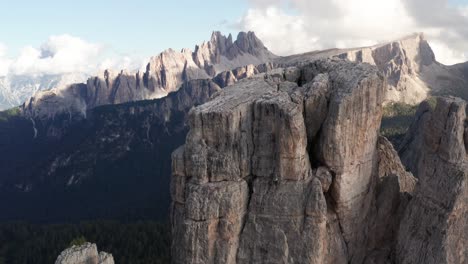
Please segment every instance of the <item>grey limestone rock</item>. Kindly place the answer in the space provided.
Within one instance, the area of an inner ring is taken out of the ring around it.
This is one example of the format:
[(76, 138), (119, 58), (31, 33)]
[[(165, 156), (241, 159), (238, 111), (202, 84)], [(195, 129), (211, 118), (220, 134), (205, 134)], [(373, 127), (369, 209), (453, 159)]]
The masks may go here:
[(58, 257), (55, 264), (114, 264), (114, 260), (112, 255), (105, 252), (98, 252), (96, 244), (86, 243), (80, 246), (73, 246), (64, 250)]
[[(368, 232), (371, 228), (386, 233), (386, 219), (377, 218), (376, 207), (383, 206), (375, 189), (381, 178), (396, 176), (398, 180), (387, 184), (395, 190), (386, 211), (398, 211), (401, 196), (406, 192), (410, 192), (415, 180), (403, 168), (399, 160), (390, 161), (396, 154), (391, 145), (383, 144), (387, 154), (383, 156), (378, 147), (378, 133), (384, 97), (385, 80), (375, 67), (338, 60), (320, 60), (305, 66), (280, 69), (242, 80), (222, 90), (209, 102), (192, 110), (190, 114), (190, 130), (185, 145), (173, 153), (172, 198), (173, 263), (362, 263), (368, 254), (378, 246), (393, 246), (382, 238)], [(224, 228), (227, 221), (230, 225), (229, 231)], [(393, 236), (395, 227), (387, 232)], [(386, 252), (382, 258), (387, 258), (391, 252)], [(382, 244), (373, 246), (373, 240)], [(384, 222), (380, 225), (374, 224), (379, 220)]]
[[(446, 98), (438, 98), (436, 109), (426, 109), (427, 106), (421, 106), (413, 128), (408, 132), (406, 144), (402, 150), (402, 156), (406, 157), (405, 161), (419, 179), (413, 198), (406, 209), (400, 226), (396, 254), (398, 263), (466, 263), (468, 259), (468, 251), (466, 247), (468, 240), (468, 165), (465, 146), (466, 130), (466, 102), (457, 98), (450, 97)], [(410, 153), (418, 153), (419, 157), (415, 159), (408, 158)]]

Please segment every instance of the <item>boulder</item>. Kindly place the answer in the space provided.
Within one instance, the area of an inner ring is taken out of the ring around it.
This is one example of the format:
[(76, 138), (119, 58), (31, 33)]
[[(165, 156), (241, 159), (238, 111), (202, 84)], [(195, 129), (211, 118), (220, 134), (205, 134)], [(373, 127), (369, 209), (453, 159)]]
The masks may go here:
[(86, 243), (79, 246), (73, 246), (62, 251), (55, 262), (55, 264), (114, 264), (113, 256), (105, 252), (98, 252), (96, 244)]

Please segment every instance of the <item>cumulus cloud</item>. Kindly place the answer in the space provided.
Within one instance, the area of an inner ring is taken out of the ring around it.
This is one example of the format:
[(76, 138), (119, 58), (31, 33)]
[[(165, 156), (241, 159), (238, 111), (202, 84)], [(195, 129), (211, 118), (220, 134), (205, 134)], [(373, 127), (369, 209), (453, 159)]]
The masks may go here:
[(250, 0), (251, 7), (236, 25), (242, 30), (254, 30), (271, 50), (281, 55), (331, 48), (342, 48), (373, 45), (373, 44), (398, 38), (414, 32), (425, 32), (431, 43), (435, 44), (434, 48), (440, 61), (449, 64), (468, 60), (467, 56), (468, 30), (466, 26), (468, 22), (468, 6), (450, 7), (445, 0), (426, 1), (422, 0), (276, 0), (272, 1), (260, 0)]
[(24, 47), (20, 52), (18, 56), (14, 58), (7, 58), (6, 47), (0, 44), (0, 76), (8, 75), (34, 75), (55, 74), (82, 73), (92, 75), (105, 68), (120, 69), (134, 69), (133, 67), (139, 68), (141, 65), (136, 66), (137, 60), (139, 64), (140, 61), (128, 56), (122, 56), (114, 54), (107, 48), (103, 45), (89, 42), (79, 38), (65, 34), (64, 35), (52, 36), (38, 48), (30, 46)]
[(255, 31), (257, 35), (261, 38), (270, 49), (280, 54), (289, 54), (323, 48), (317, 37), (311, 34), (307, 34), (306, 22), (304, 18), (299, 16), (289, 15), (285, 13), (278, 8), (273, 6), (271, 6), (265, 9), (249, 9), (242, 21), (242, 28)]
[(415, 20), (417, 26), (430, 32), (429, 35), (432, 39), (433, 45), (435, 44), (440, 51), (441, 55), (446, 54), (447, 58), (442, 56), (439, 58), (444, 61), (459, 62), (468, 60), (468, 4), (461, 6), (451, 6), (444, 0), (433, 0), (429, 1), (417, 0), (406, 0), (405, 5), (409, 13)]
[(124, 55), (119, 55), (121, 56), (115, 56), (106, 58), (99, 63), (98, 66), (99, 70), (103, 71), (103, 70), (107, 69), (122, 70), (129, 70), (131, 71), (138, 70), (142, 72), (146, 70), (146, 64), (148, 63), (148, 59), (140, 57)]

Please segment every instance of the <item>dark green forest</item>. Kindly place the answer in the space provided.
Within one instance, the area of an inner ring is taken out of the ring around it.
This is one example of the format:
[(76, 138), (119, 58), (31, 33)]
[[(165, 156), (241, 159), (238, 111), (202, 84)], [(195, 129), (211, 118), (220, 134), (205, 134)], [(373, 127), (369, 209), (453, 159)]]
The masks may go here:
[(85, 240), (97, 244), (99, 251), (104, 251), (113, 254), (116, 263), (135, 264), (170, 263), (170, 229), (168, 225), (150, 221), (130, 223), (122, 223), (114, 221), (90, 221), (77, 224), (32, 224), (19, 222), (13, 223), (0, 223), (0, 264), (49, 264), (54, 263), (60, 252), (71, 245), (73, 241)]
[[(99, 251), (105, 251), (113, 254), (116, 263), (134, 264), (145, 263), (170, 263), (170, 231), (169, 224), (161, 224), (162, 218), (167, 219), (168, 190), (169, 166), (163, 168), (157, 167), (161, 164), (171, 164), (167, 159), (162, 161), (159, 155), (169, 158), (173, 148), (156, 148), (146, 149), (150, 145), (138, 141), (132, 145), (136, 152), (121, 159), (116, 163), (121, 165), (113, 167), (103, 161), (98, 164), (104, 167), (101, 175), (110, 175), (112, 179), (106, 178), (94, 177), (100, 184), (90, 181), (88, 186), (108, 186), (104, 188), (99, 188), (94, 192), (89, 192), (90, 188), (86, 189), (86, 184), (78, 186), (76, 192), (88, 195), (92, 193), (105, 193), (108, 188), (113, 190), (111, 197), (133, 197), (125, 194), (114, 195), (118, 189), (111, 187), (117, 184), (123, 179), (121, 185), (126, 190), (133, 190), (135, 202), (143, 209), (139, 210), (130, 204), (115, 206), (122, 215), (116, 217), (112, 212), (114, 207), (110, 207), (113, 203), (106, 202), (101, 203), (112, 211), (108, 212), (103, 209), (92, 208), (83, 203), (79, 210), (73, 210), (81, 214), (75, 217), (67, 213), (70, 222), (66, 224), (52, 224), (47, 222), (33, 221), (27, 217), (28, 222), (6, 222), (0, 223), (0, 264), (30, 264), (54, 263), (61, 251), (70, 246), (73, 241), (88, 241), (97, 244)], [(397, 149), (406, 131), (413, 120), (417, 107), (400, 103), (385, 105), (381, 129), (381, 134), (389, 138)], [(169, 135), (153, 134), (154, 142), (163, 145), (170, 139), (175, 141), (171, 146), (177, 146), (183, 143), (186, 131), (181, 127), (179, 133)], [(95, 219), (96, 215), (87, 215), (87, 210), (94, 212), (107, 219), (120, 219), (120, 221), (91, 220), (77, 223), (81, 219)], [(51, 199), (58, 197), (74, 197), (74, 188), (69, 188), (64, 191), (69, 195), (52, 195)], [(0, 114), (0, 120), (7, 120), (16, 115), (15, 111)], [(153, 197), (145, 195), (145, 193), (158, 194), (165, 198), (163, 204)], [(26, 211), (37, 216), (35, 205), (31, 204)], [(125, 124), (115, 123), (120, 127), (139, 127), (132, 124)], [(147, 208), (147, 204), (156, 205), (160, 208)], [(46, 210), (45, 214), (49, 215), (56, 210)], [(11, 203), (8, 199), (3, 201), (11, 208)], [(132, 179), (134, 185), (128, 185), (128, 179)], [(143, 212), (153, 212), (157, 215), (147, 215)], [(63, 204), (70, 205), (69, 201), (62, 200)], [(148, 219), (148, 221), (135, 222), (139, 219)], [(143, 178), (138, 175), (148, 175), (148, 178)], [(84, 202), (76, 197), (72, 200)], [(89, 197), (93, 202), (97, 197)], [(128, 208), (128, 212), (124, 212), (122, 208)], [(14, 200), (15, 205), (22, 201)], [(102, 125), (107, 122), (95, 122)], [(130, 164), (127, 169), (124, 164)], [(41, 201), (46, 197), (41, 195)], [(67, 212), (58, 210), (63, 214)], [(133, 120), (129, 118), (121, 120)], [(143, 138), (138, 135), (137, 139)], [(434, 101), (433, 97), (430, 102)]]

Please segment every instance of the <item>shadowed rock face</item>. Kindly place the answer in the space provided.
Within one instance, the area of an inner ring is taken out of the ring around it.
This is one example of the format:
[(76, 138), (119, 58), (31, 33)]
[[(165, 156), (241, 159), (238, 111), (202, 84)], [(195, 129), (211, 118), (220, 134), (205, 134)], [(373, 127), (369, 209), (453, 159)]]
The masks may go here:
[(415, 181), (411, 174), (405, 171), (391, 145), (384, 139), (378, 139), (378, 130), (382, 113), (381, 107), (384, 99), (385, 79), (374, 66), (337, 60), (320, 60), (306, 66), (289, 68), (243, 80), (221, 91), (209, 102), (192, 110), (190, 114), (190, 130), (185, 145), (173, 153), (172, 204), (173, 245), (172, 254), (174, 263), (361, 263), (390, 259), (398, 221), (387, 216), (391, 214), (401, 215), (401, 209), (406, 206), (405, 192), (412, 192)]
[[(0, 220), (25, 219), (44, 219), (48, 221), (59, 221), (63, 219), (114, 218), (124, 217), (131, 208), (147, 208), (131, 214), (136, 218), (167, 219), (170, 200), (169, 191), (171, 153), (184, 142), (188, 131), (188, 112), (192, 107), (205, 103), (215, 93), (227, 85), (272, 70), (273, 65), (268, 63), (256, 66), (252, 65), (241, 67), (218, 74), (213, 80), (191, 80), (182, 84), (178, 91), (174, 92), (163, 98), (122, 104), (97, 107), (78, 115), (68, 108), (63, 108), (65, 113), (44, 119), (27, 117), (19, 115), (6, 122), (0, 122), (0, 149), (9, 156), (0, 160), (0, 196), (7, 198), (0, 200), (0, 208), (5, 213), (0, 215)], [(53, 99), (44, 104), (45, 109), (54, 109), (57, 105)], [(78, 93), (87, 86), (83, 84), (75, 86), (74, 92)], [(102, 187), (112, 193), (103, 192)]]
[(466, 263), (468, 259), (468, 251), (466, 247), (468, 240), (468, 165), (466, 153), (467, 140), (466, 115), (466, 102), (457, 98), (438, 98), (435, 110), (426, 104), (422, 104), (419, 109), (414, 123), (406, 136), (406, 140), (401, 152), (405, 165), (412, 170), (419, 179), (414, 196), (407, 208), (400, 226), (397, 249), (397, 259), (399, 263)]

